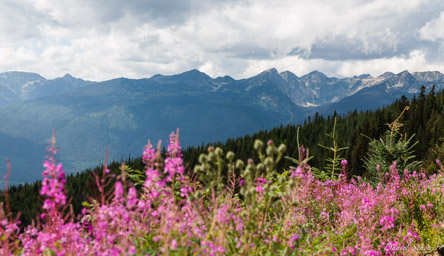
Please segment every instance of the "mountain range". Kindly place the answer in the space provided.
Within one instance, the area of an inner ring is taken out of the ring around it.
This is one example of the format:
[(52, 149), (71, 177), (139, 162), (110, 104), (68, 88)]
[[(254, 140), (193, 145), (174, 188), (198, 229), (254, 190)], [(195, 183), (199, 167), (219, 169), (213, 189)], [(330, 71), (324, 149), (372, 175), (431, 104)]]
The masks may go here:
[[(376, 77), (365, 75), (343, 78), (328, 77), (317, 70), (300, 77), (288, 71), (279, 73), (276, 69), (270, 69), (250, 78), (237, 80), (228, 76), (212, 78), (196, 69), (173, 76), (156, 75), (145, 79), (119, 78), (101, 82), (87, 81), (69, 76), (48, 80), (35, 73), (17, 72), (0, 73), (0, 160), (9, 157), (12, 165), (11, 184), (32, 181), (40, 178), (46, 147), (53, 131), (56, 130), (56, 139), (60, 152), (57, 156), (68, 173), (93, 167), (103, 161), (106, 147), (110, 153), (110, 159), (120, 160), (132, 155), (140, 155), (148, 139), (155, 142), (160, 139), (166, 141), (170, 132), (180, 128), (181, 144), (187, 146), (216, 141), (251, 133), (283, 124), (298, 123), (316, 112), (328, 114), (335, 110), (341, 114), (351, 110), (374, 109), (391, 103), (402, 95), (410, 97), (418, 93), (422, 85), (429, 89), (433, 85), (439, 90), (444, 88), (444, 75), (439, 72), (420, 72), (410, 73), (406, 71), (396, 74), (388, 72)], [(5, 170), (0, 167), (0, 174)]]

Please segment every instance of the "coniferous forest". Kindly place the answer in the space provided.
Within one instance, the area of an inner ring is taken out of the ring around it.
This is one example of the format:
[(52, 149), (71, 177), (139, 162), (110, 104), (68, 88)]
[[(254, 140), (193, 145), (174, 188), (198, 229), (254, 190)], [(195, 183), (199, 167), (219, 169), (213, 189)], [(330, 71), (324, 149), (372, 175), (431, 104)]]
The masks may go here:
[[(348, 148), (340, 154), (349, 162), (349, 171), (351, 176), (367, 176), (363, 161), (369, 150), (370, 138), (382, 138), (388, 129), (388, 124), (397, 118), (406, 106), (410, 107), (403, 115), (400, 121), (403, 125), (401, 129), (403, 136), (409, 137), (414, 135), (412, 142), (418, 141), (414, 147), (415, 160), (422, 161), (421, 166), (428, 175), (436, 172), (436, 159), (444, 159), (444, 91), (437, 92), (432, 88), (428, 93), (423, 86), (419, 94), (411, 99), (404, 97), (397, 100), (391, 105), (375, 111), (353, 111), (344, 116), (333, 115), (329, 116), (316, 115), (307, 119), (300, 127), (299, 136), (300, 145), (308, 149), (309, 155), (314, 157), (308, 162), (312, 166), (320, 169), (327, 165), (326, 160), (331, 153), (319, 145), (331, 146), (331, 140), (326, 134), (332, 131), (336, 117), (337, 142), (342, 147)], [(199, 155), (206, 152), (209, 146), (222, 148), (225, 152), (232, 151), (237, 157), (246, 161), (250, 155), (255, 139), (270, 140), (287, 145), (287, 155), (294, 158), (298, 158), (297, 135), (297, 125), (288, 125), (274, 128), (268, 131), (260, 131), (254, 134), (228, 140), (224, 143), (214, 143), (183, 149), (183, 155), (184, 163), (187, 163), (186, 171), (191, 171), (191, 167), (197, 165)], [(38, 200), (41, 182), (36, 182), (9, 187), (9, 195), (11, 199), (11, 210), (16, 213), (21, 211), (21, 219), (23, 224), (27, 225), (34, 219), (39, 209), (40, 201)], [(74, 212), (79, 213), (82, 207), (81, 203), (94, 194), (95, 188), (92, 178), (92, 171), (99, 171), (103, 168), (99, 166), (91, 170), (86, 170), (77, 174), (68, 176), (66, 186), (72, 199)], [(125, 164), (133, 169), (143, 170), (142, 157), (124, 159)], [(109, 168), (119, 174), (121, 166), (121, 162), (112, 162)], [(287, 160), (280, 164), (282, 168), (290, 166), (292, 162)]]
[[(307, 164), (319, 173), (323, 170), (331, 170), (333, 148), (341, 148), (333, 158), (336, 163), (338, 172), (346, 170), (343, 174), (350, 180), (359, 176), (363, 179), (372, 178), (371, 165), (379, 169), (383, 163), (372, 163), (371, 155), (383, 141), (387, 142), (397, 135), (398, 146), (406, 146), (409, 151), (409, 158), (404, 160), (417, 165), (418, 171), (430, 176), (438, 171), (437, 159), (444, 159), (444, 91), (435, 92), (433, 87), (428, 93), (423, 86), (418, 94), (411, 99), (402, 97), (389, 106), (373, 111), (353, 111), (345, 115), (324, 116), (317, 114), (308, 118), (301, 126), (291, 125), (277, 127), (268, 131), (260, 131), (254, 134), (232, 139), (222, 142), (186, 148), (181, 151), (185, 173), (196, 176), (204, 170), (207, 163), (202, 154), (209, 153), (208, 159), (212, 159), (212, 149), (218, 148), (225, 152), (231, 151), (237, 159), (243, 160), (242, 164), (236, 162), (237, 171), (243, 178), (249, 175), (240, 172), (244, 167), (243, 163), (257, 163), (263, 160), (261, 153), (253, 153), (252, 148), (261, 149), (263, 145), (256, 141), (273, 141), (275, 145), (286, 144), (285, 148), (279, 147), (279, 157), (284, 150), (287, 157), (276, 163), (277, 177), (288, 172), (291, 166)], [(71, 211), (75, 217), (86, 207), (92, 207), (90, 203), (104, 196), (104, 189), (113, 187), (114, 183), (112, 179), (101, 188), (98, 184), (100, 177), (107, 177), (109, 173), (116, 176), (125, 175), (124, 181), (138, 189), (142, 188), (141, 178), (144, 174), (146, 159), (141, 157), (125, 159), (123, 168), (121, 162), (111, 162), (105, 170), (101, 166), (66, 177), (65, 189), (71, 206), (64, 211)], [(42, 181), (9, 187), (8, 192), (11, 215), (20, 219), (20, 226), (24, 227), (39, 220), (38, 213), (42, 212)], [(222, 183), (227, 184), (231, 183), (232, 169), (219, 169)], [(171, 150), (163, 148), (161, 152), (162, 158), (166, 158)], [(250, 200), (248, 193), (242, 191), (241, 187), (240, 192), (244, 200)], [(212, 183), (205, 183), (205, 178), (201, 178), (202, 182), (210, 187)], [(0, 199), (5, 202), (5, 192)], [(233, 186), (233, 193), (240, 189)], [(299, 238), (292, 237), (294, 243)], [(219, 191), (215, 186), (212, 190)], [(257, 188), (257, 193), (262, 193)]]

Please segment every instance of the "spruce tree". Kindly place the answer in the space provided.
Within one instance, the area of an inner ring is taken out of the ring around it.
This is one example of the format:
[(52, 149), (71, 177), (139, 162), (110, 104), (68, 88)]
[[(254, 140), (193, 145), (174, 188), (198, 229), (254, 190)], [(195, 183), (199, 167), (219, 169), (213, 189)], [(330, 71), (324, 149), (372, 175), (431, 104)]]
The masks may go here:
[(366, 169), (369, 176), (369, 179), (374, 185), (383, 180), (384, 174), (390, 172), (390, 169), (393, 163), (396, 162), (396, 167), (401, 176), (403, 174), (405, 169), (414, 170), (418, 168), (422, 162), (413, 160), (415, 157), (413, 148), (418, 142), (411, 144), (414, 134), (408, 139), (399, 132), (403, 124), (398, 121), (409, 107), (407, 106), (395, 121), (389, 124), (387, 124), (390, 128), (386, 131), (385, 138), (375, 139), (371, 139), (369, 146), (369, 151), (366, 158), (364, 156), (364, 166)]

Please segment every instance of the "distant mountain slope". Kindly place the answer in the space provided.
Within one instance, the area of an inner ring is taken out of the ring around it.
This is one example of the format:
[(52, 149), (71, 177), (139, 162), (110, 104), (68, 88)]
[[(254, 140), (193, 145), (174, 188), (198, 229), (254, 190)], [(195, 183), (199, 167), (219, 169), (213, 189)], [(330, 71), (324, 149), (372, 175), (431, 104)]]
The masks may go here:
[[(438, 89), (444, 88), (444, 74), (437, 71), (419, 72), (410, 73), (406, 71), (396, 74), (387, 72), (377, 77), (373, 77), (367, 74), (346, 78), (329, 77), (318, 71), (314, 71), (303, 76), (299, 77), (289, 71), (279, 72), (275, 69), (271, 69), (249, 79), (236, 80), (228, 76), (213, 79), (204, 73), (194, 70), (177, 75), (169, 76), (155, 75), (150, 79), (160, 83), (167, 84), (180, 79), (185, 83), (192, 84), (196, 88), (214, 90), (237, 90), (231, 85), (240, 83), (259, 84), (262, 76), (267, 73), (269, 81), (298, 106), (309, 107), (326, 106), (353, 95), (364, 89), (374, 87), (375, 91), (379, 85), (384, 84), (387, 90), (387, 97), (393, 99), (402, 94), (410, 95), (418, 91), (421, 84), (429, 87), (434, 83)], [(35, 73), (17, 72), (0, 73), (0, 107), (23, 101), (62, 93), (89, 85), (93, 85), (95, 82), (74, 78), (68, 74), (60, 78), (48, 80)]]
[(344, 98), (337, 102), (329, 105), (324, 106), (318, 110), (324, 113), (332, 113), (333, 109), (340, 113), (346, 113), (347, 111), (355, 109), (360, 110), (372, 110), (392, 103), (394, 99), (399, 98), (404, 95), (409, 98), (418, 93), (420, 88), (424, 85), (428, 91), (434, 84), (436, 86), (436, 90), (444, 89), (444, 83), (443, 74), (436, 72), (416, 72), (411, 75), (408, 71), (404, 71), (398, 74), (386, 73), (379, 77), (380, 82), (370, 87), (366, 87), (355, 93), (349, 96)]
[(32, 99), (53, 95), (92, 84), (92, 82), (74, 78), (68, 74), (61, 78), (57, 78), (49, 81), (38, 74), (23, 72), (7, 72), (5, 73), (0, 73), (0, 107), (19, 102)]
[(105, 148), (109, 147), (111, 159), (119, 160), (130, 155), (139, 155), (148, 138), (155, 142), (159, 139), (166, 140), (170, 132), (180, 128), (181, 141), (184, 146), (193, 145), (235, 137), (284, 124), (300, 122), (316, 111), (325, 114), (330, 113), (335, 109), (341, 112), (356, 109), (374, 109), (390, 103), (402, 95), (410, 96), (416, 93), (423, 84), (429, 87), (434, 83), (437, 90), (444, 88), (444, 75), (438, 72), (416, 72), (411, 74), (406, 71), (396, 74), (388, 72), (378, 77), (363, 75), (347, 78), (331, 78), (317, 71), (299, 77), (288, 71), (280, 73), (275, 69), (269, 69), (251, 78), (236, 80), (228, 76), (213, 79), (204, 73), (194, 70), (171, 76), (156, 75), (150, 78), (140, 79), (120, 78), (102, 82), (91, 82), (74, 78), (68, 75), (50, 81), (34, 73), (12, 72), (0, 74), (0, 125), (0, 158), (10, 157), (13, 167), (12, 182), (32, 181), (40, 177), (44, 151), (54, 128), (57, 133), (57, 144), (61, 149), (59, 157), (68, 171), (82, 170), (103, 161)]
[[(159, 139), (166, 140), (170, 132), (180, 128), (181, 142), (185, 146), (220, 140), (254, 132), (261, 129), (269, 129), (280, 124), (292, 123), (304, 118), (302, 108), (296, 105), (278, 89), (266, 73), (257, 76), (261, 83), (252, 82), (248, 80), (213, 79), (198, 71), (194, 70), (175, 76), (158, 76), (148, 79), (133, 80), (122, 78), (98, 83), (93, 86), (82, 87), (60, 94), (26, 101), (21, 104), (0, 108), (0, 119), (9, 121), (0, 123), (0, 132), (6, 136), (21, 138), (36, 145), (45, 145), (51, 135), (53, 128), (57, 133), (57, 145), (61, 148), (59, 157), (67, 170), (79, 170), (96, 165), (104, 158), (105, 148), (109, 148), (110, 158), (118, 160), (126, 157), (130, 154), (139, 156), (148, 139), (155, 141)], [(31, 167), (39, 169), (17, 170), (11, 177), (11, 181), (35, 180), (40, 177), (40, 166), (42, 160), (33, 159), (38, 163)], [(12, 152), (11, 159), (21, 159), (20, 152)], [(21, 146), (25, 147), (26, 142), (20, 142)], [(44, 150), (36, 146), (35, 150)]]

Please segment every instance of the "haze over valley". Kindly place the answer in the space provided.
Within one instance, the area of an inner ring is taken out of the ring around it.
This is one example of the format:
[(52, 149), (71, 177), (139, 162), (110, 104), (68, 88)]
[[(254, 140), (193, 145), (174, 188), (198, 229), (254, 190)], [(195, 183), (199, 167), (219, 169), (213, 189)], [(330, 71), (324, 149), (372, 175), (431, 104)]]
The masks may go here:
[(349, 111), (375, 109), (389, 104), (403, 95), (410, 97), (418, 93), (422, 84), (429, 90), (433, 84), (437, 90), (444, 88), (444, 75), (439, 72), (403, 72), (396, 74), (388, 72), (375, 77), (366, 74), (347, 78), (329, 77), (316, 70), (300, 77), (288, 71), (280, 72), (273, 68), (246, 79), (237, 80), (228, 76), (213, 78), (202, 72), (194, 70), (171, 76), (155, 75), (150, 78), (140, 79), (119, 78), (100, 82), (87, 81), (67, 75), (54, 79), (46, 79), (38, 74), (22, 72), (8, 72), (0, 74), (0, 120), (0, 138), (4, 146), (0, 147), (0, 157), (11, 159), (12, 167), (11, 184), (39, 180), (46, 147), (54, 129), (56, 133), (57, 146), (61, 149), (58, 156), (68, 173), (91, 168), (104, 161), (105, 149), (109, 149), (111, 159), (119, 161), (131, 156), (140, 156), (147, 140), (156, 141), (160, 139), (165, 142), (169, 133), (180, 127), (181, 143), (185, 147), (210, 142), (222, 141), (282, 125), (301, 123), (309, 116), (317, 112), (324, 115), (332, 114), (334, 110), (344, 114)]

